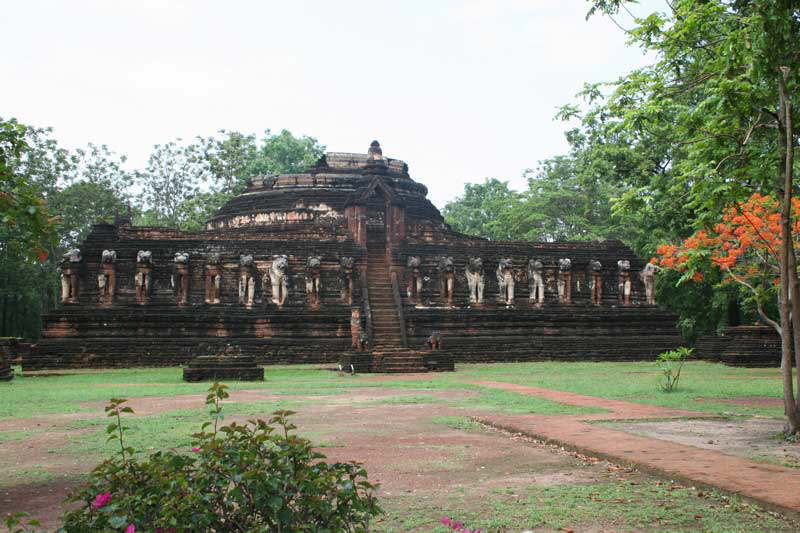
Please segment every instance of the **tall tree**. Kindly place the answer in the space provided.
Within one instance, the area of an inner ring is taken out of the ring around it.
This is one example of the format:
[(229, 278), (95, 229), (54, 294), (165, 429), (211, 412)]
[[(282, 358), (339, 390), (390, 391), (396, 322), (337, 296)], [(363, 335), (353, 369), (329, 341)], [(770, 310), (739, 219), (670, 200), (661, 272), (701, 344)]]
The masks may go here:
[(8, 121), (0, 120), (0, 219), (9, 231), (5, 235), (5, 239), (2, 244), (4, 249), (15, 248), (17, 253), (46, 260), (48, 247), (55, 237), (55, 222), (49, 215), (44, 196), (44, 184), (32, 178), (32, 173), (23, 168), (29, 162), (32, 151), (26, 139), (31, 130), (12, 119)]
[(521, 199), (521, 194), (509, 188), (508, 182), (500, 181), (494, 178), (486, 178), (483, 183), (475, 184), (466, 184), (463, 195), (448, 203), (443, 210), (445, 221), (453, 227), (456, 231), (493, 240), (506, 240), (520, 238), (521, 232), (513, 213), (519, 206)]
[(57, 239), (57, 221), (50, 215), (44, 196), (46, 188), (55, 186), (50, 180), (37, 175), (35, 170), (39, 165), (42, 153), (38, 146), (31, 147), (31, 136), (36, 142), (41, 131), (20, 124), (15, 120), (0, 120), (0, 222), (0, 317), (0, 336), (38, 336), (39, 317), (43, 306), (47, 301), (47, 283), (52, 280), (44, 264)]
[(295, 137), (287, 129), (273, 136), (268, 129), (260, 142), (255, 135), (220, 129), (218, 136), (198, 137), (191, 143), (183, 143), (180, 139), (154, 148), (145, 172), (139, 174), (137, 180), (142, 191), (140, 204), (145, 207), (136, 223), (147, 225), (161, 225), (190, 230), (201, 229), (205, 221), (229, 199), (244, 190), (249, 180), (258, 175), (287, 173), (303, 171), (317, 161), (325, 151), (315, 138), (305, 136)]
[(181, 207), (185, 202), (190, 201), (200, 192), (202, 185), (210, 179), (209, 166), (197, 144), (182, 144), (181, 138), (177, 140), (155, 146), (149, 158), (146, 170), (136, 177), (141, 190), (141, 202), (146, 208), (143, 214), (144, 221), (149, 225), (158, 225), (172, 227), (186, 227), (188, 220)]
[(278, 134), (272, 134), (267, 129), (258, 150), (258, 154), (250, 170), (250, 175), (277, 174), (301, 172), (315, 163), (324, 153), (325, 147), (319, 144), (316, 138), (305, 136), (295, 137), (290, 131), (284, 129)]
[(104, 145), (96, 145), (89, 143), (86, 148), (79, 148), (69, 155), (69, 166), (65, 166), (59, 180), (59, 187), (48, 195), (48, 202), (52, 211), (58, 215), (61, 223), (59, 235), (61, 251), (76, 246), (88, 235), (93, 224), (113, 221), (117, 215), (127, 210), (131, 197), (131, 189), (136, 173), (127, 169), (126, 164), (127, 160), (126, 156), (117, 154)]
[[(800, 70), (800, 7), (794, 0), (672, 0), (669, 13), (654, 13), (639, 19), (629, 33), (632, 42), (658, 55), (655, 63), (620, 80), (608, 103), (623, 119), (624, 128), (651, 127), (669, 144), (682, 147), (679, 156), (671, 161), (672, 186), (684, 189), (684, 204), (696, 213), (698, 224), (710, 226), (724, 209), (757, 192), (779, 198), (781, 218), (780, 284), (779, 291), (784, 387), (784, 401), (788, 433), (800, 432), (800, 399), (795, 395), (791, 359), (800, 364), (800, 306), (791, 209), (793, 190), (794, 155), (798, 142), (795, 128)], [(590, 14), (597, 11), (612, 16), (625, 7), (626, 0), (592, 0)]]

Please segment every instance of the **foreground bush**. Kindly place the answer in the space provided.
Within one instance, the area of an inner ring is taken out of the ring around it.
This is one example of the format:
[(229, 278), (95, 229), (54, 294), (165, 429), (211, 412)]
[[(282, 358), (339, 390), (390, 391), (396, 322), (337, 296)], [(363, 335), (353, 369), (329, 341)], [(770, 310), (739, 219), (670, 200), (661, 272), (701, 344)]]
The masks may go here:
[(245, 425), (233, 423), (219, 427), (222, 417), (221, 401), (228, 397), (225, 385), (213, 384), (205, 403), (211, 406), (213, 421), (204, 424), (201, 432), (194, 434), (193, 450), (187, 453), (157, 452), (140, 459), (125, 443), (126, 427), (122, 425), (121, 414), (134, 412), (128, 407), (122, 407), (125, 400), (113, 399), (106, 410), (113, 421), (107, 428), (110, 441), (117, 441), (120, 452), (94, 469), (86, 486), (69, 498), (82, 505), (64, 515), (63, 530), (67, 532), (103, 531), (146, 531), (177, 532), (190, 530), (224, 532), (237, 531), (302, 532), (367, 531), (371, 518), (381, 513), (374, 492), (375, 486), (368, 482), (366, 471), (357, 463), (324, 463), (325, 456), (312, 450), (310, 441), (289, 433), (296, 427), (287, 420), (292, 411), (277, 411), (269, 421), (251, 420)]

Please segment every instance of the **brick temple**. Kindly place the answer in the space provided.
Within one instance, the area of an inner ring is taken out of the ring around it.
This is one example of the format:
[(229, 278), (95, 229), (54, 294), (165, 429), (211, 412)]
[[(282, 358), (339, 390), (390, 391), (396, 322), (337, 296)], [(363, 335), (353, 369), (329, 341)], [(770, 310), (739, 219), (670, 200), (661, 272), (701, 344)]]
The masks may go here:
[[(23, 361), (25, 369), (171, 365), (182, 364), (199, 355), (197, 346), (233, 345), (259, 363), (358, 362), (363, 369), (379, 371), (441, 369), (457, 361), (602, 360), (645, 360), (680, 344), (673, 314), (659, 308), (651, 296), (655, 271), (619, 241), (546, 243), (514, 241), (491, 241), (453, 231), (427, 197), (427, 187), (411, 179), (405, 162), (385, 157), (375, 141), (367, 154), (328, 153), (304, 173), (258, 177), (207, 221), (203, 231), (186, 232), (168, 228), (132, 226), (129, 220), (95, 225), (85, 242), (65, 256), (61, 271), (61, 307), (44, 319), (43, 338)], [(426, 342), (442, 351), (425, 351)]]

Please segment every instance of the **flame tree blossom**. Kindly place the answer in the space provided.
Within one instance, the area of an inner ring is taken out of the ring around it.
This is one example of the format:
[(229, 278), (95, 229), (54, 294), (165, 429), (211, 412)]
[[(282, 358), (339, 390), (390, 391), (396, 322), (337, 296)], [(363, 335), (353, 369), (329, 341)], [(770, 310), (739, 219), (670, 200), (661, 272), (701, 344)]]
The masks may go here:
[[(728, 208), (722, 214), (721, 221), (708, 230), (699, 230), (679, 244), (663, 244), (657, 248), (658, 256), (650, 260), (663, 268), (674, 270), (682, 274), (679, 283), (703, 281), (708, 273), (715, 269), (723, 273), (723, 282), (735, 282), (747, 288), (754, 298), (757, 310), (762, 320), (780, 332), (779, 323), (765, 311), (764, 303), (778, 295), (775, 289), (779, 284), (779, 256), (782, 244), (779, 205), (778, 201), (770, 196), (755, 193), (747, 199)], [(800, 234), (800, 200), (793, 198), (792, 203), (792, 213), (793, 234)], [(794, 241), (795, 250), (800, 249), (800, 243)]]

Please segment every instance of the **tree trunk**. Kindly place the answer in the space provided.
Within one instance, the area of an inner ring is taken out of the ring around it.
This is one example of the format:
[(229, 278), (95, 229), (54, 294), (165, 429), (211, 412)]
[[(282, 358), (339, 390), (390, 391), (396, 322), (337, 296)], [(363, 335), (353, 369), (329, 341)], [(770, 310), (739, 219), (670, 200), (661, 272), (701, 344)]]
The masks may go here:
[(794, 383), (792, 365), (792, 351), (796, 361), (800, 361), (800, 293), (798, 286), (797, 262), (792, 231), (793, 146), (794, 140), (792, 118), (792, 108), (786, 86), (789, 70), (782, 66), (779, 81), (780, 98), (779, 129), (781, 139), (780, 146), (781, 151), (780, 174), (783, 190), (783, 199), (781, 207), (781, 231), (782, 243), (780, 259), (781, 286), (780, 291), (781, 334), (782, 358), (781, 365), (783, 380), (784, 403), (786, 418), (786, 433), (793, 434), (800, 430), (800, 409), (794, 394)]

